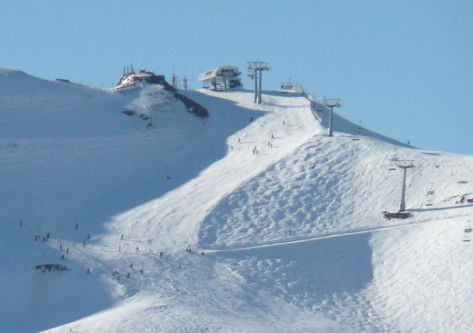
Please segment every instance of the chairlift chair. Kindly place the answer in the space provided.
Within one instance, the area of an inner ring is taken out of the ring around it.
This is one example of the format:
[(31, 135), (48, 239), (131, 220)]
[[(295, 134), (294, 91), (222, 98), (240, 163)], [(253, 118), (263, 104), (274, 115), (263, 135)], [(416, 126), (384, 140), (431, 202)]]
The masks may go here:
[(395, 154), (394, 153), (390, 159), (391, 162), (395, 162), (399, 161), (399, 159), (397, 155)]
[(473, 229), (472, 229), (470, 220), (468, 220), (465, 226), (465, 233), (471, 233)]
[(361, 133), (363, 129), (361, 125), (361, 119), (359, 122), (359, 125), (356, 125), (354, 128), (355, 133), (361, 134), (359, 133)]
[(466, 242), (470, 242), (471, 238), (472, 228), (471, 229), (471, 224), (470, 220), (468, 220), (465, 227), (464, 231), (463, 240), (461, 241)]
[(433, 187), (433, 185), (432, 183), (428, 190), (426, 194), (426, 206), (432, 206), (435, 198), (435, 191)]

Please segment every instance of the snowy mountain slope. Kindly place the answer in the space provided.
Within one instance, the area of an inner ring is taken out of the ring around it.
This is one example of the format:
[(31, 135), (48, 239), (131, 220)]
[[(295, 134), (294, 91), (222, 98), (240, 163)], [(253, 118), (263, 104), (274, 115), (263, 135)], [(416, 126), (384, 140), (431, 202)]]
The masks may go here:
[[(224, 250), (216, 252), (221, 260), (225, 260), (236, 266), (257, 290), (268, 290), (292, 303), (324, 313), (329, 318), (364, 331), (438, 332), (461, 331), (471, 324), (471, 319), (464, 315), (470, 311), (471, 303), (467, 299), (471, 293), (471, 269), (467, 263), (472, 254), (470, 244), (462, 241), (472, 214), (472, 205), (457, 205), (450, 199), (469, 192), (470, 185), (463, 184), (466, 175), (471, 174), (471, 157), (456, 156), (456, 166), (448, 165), (452, 158), (451, 154), (434, 154), (400, 149), (366, 139), (355, 141), (341, 137), (337, 140), (317, 136), (288, 157), (232, 194), (208, 215), (201, 238), (205, 246)], [(386, 208), (395, 211), (398, 207), (400, 192), (401, 171), (389, 171), (390, 166), (382, 163), (395, 153), (411, 158), (421, 158), (409, 183), (407, 200), (415, 217), (408, 220), (388, 221), (382, 218), (381, 211)], [(434, 206), (425, 206), (427, 193), (436, 178)], [(446, 290), (441, 297), (437, 297), (437, 290)], [(416, 307), (421, 303), (425, 303), (423, 312)], [(447, 178), (441, 169), (449, 169)], [(425, 314), (426, 322), (418, 323)]]
[[(295, 94), (265, 93), (263, 105), (253, 105), (251, 92), (216, 93), (211, 91), (181, 92), (209, 110), (211, 116), (203, 120), (188, 113), (182, 104), (155, 86), (122, 94), (33, 78), (23, 73), (1, 70), (0, 117), (1, 176), (0, 180), (1, 260), (6, 263), (0, 271), (1, 312), (0, 323), (4, 330), (14, 332), (48, 331), (57, 332), (300, 332), (463, 332), (471, 326), (471, 269), (468, 264), (472, 254), (470, 242), (463, 242), (473, 208), (466, 200), (471, 199), (473, 157), (415, 150), (366, 130), (352, 133), (353, 125), (338, 117), (335, 121), (336, 137), (326, 138), (324, 113), (320, 125), (311, 113), (309, 100)], [(392, 157), (413, 160), (416, 167), (408, 172), (407, 206), (414, 216), (407, 220), (384, 220), (381, 210), (398, 210), (402, 173), (391, 164)], [(37, 272), (33, 266), (48, 263), (66, 264), (70, 272)], [(49, 231), (51, 238), (43, 244), (42, 240)], [(134, 111), (134, 116), (124, 115), (123, 110)]]

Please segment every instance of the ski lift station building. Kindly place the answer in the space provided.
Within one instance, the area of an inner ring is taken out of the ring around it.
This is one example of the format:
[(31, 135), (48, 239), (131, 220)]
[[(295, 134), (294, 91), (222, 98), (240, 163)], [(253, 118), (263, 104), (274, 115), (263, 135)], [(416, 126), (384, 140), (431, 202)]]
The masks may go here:
[(241, 85), (241, 80), (240, 75), (241, 73), (238, 68), (234, 66), (227, 65), (225, 66), (221, 66), (207, 71), (200, 74), (198, 80), (212, 85), (213, 89), (216, 90), (218, 86), (223, 86), (224, 92), (229, 88), (233, 88)]

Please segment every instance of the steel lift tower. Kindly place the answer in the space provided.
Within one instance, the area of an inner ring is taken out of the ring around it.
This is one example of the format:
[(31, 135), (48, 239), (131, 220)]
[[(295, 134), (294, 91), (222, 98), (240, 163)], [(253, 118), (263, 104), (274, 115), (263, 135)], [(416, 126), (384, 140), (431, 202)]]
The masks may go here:
[(403, 179), (402, 190), (400, 208), (399, 212), (401, 212), (405, 211), (405, 206), (406, 206), (405, 202), (406, 184), (406, 179), (407, 169), (415, 167), (412, 162), (414, 161), (401, 160), (397, 160), (396, 164), (398, 168), (403, 169)]
[(324, 100), (321, 104), (321, 105), (330, 109), (329, 120), (329, 125), (328, 136), (331, 137), (333, 136), (333, 108), (336, 107), (340, 107), (343, 105), (339, 103), (340, 99), (324, 99)]
[(255, 80), (255, 89), (254, 102), (260, 104), (262, 103), (262, 73), (264, 70), (268, 70), (272, 69), (267, 65), (269, 64), (264, 62), (258, 61), (248, 61), (248, 71), (250, 72), (249, 76), (253, 79)]

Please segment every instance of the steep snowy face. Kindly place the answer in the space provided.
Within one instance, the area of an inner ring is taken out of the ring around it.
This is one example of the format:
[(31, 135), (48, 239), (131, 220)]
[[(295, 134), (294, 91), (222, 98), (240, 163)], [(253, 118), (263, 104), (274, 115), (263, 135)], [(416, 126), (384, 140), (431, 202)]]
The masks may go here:
[[(1, 259), (8, 268), (0, 270), (0, 286), (5, 304), (9, 304), (10, 312), (1, 311), (0, 320), (6, 331), (28, 332), (49, 328), (86, 316), (110, 306), (118, 300), (113, 295), (124, 294), (110, 289), (99, 274), (87, 280), (83, 279), (88, 268), (93, 269), (98, 258), (83, 261), (80, 249), (104, 231), (104, 225), (114, 216), (159, 196), (184, 180), (166, 179), (175, 166), (172, 161), (175, 155), (192, 143), (205, 129), (205, 124), (187, 111), (183, 103), (158, 87), (122, 94), (85, 87), (69, 83), (37, 79), (18, 71), (2, 70), (0, 77), (0, 174), (0, 196), (3, 202), (0, 208), (0, 219), (5, 222), (0, 233)], [(66, 271), (43, 272), (34, 268), (39, 265), (60, 264), (68, 267)], [(65, 300), (74, 300), (75, 307), (63, 309)], [(29, 314), (27, 320), (22, 319), (25, 313)], [(103, 271), (104, 276), (108, 276), (108, 271)], [(122, 112), (131, 111), (132, 115)]]

